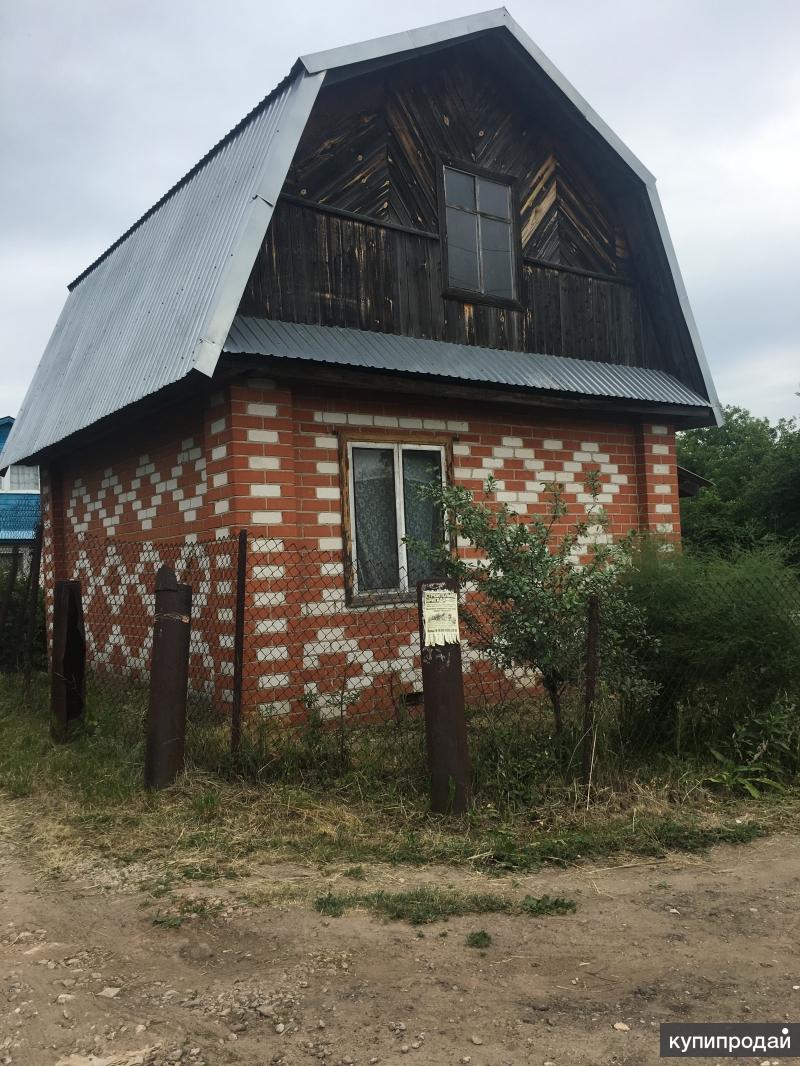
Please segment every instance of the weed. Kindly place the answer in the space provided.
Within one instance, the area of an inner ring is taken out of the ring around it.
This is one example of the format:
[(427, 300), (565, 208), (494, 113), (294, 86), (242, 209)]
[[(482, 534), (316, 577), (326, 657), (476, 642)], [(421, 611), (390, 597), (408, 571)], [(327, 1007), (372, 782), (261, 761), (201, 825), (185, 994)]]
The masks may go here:
[(361, 864), (347, 868), (344, 872), (344, 876), (354, 880), (362, 881), (366, 879), (365, 869)]
[(482, 949), (488, 948), (492, 942), (492, 936), (486, 931), (481, 929), (468, 934), (465, 938), (465, 945), (471, 948)]
[(546, 894), (540, 897), (525, 896), (520, 906), (522, 913), (533, 916), (539, 916), (570, 913), (576, 911), (576, 905), (575, 901), (559, 897), (551, 897)]
[(180, 928), (184, 922), (184, 917), (177, 915), (167, 915), (157, 914), (153, 919), (153, 924), (159, 926), (167, 928)]
[(484, 913), (531, 914), (565, 913), (575, 908), (574, 902), (560, 899), (552, 900), (546, 896), (538, 900), (527, 895), (520, 905), (511, 898), (489, 893), (466, 893), (429, 886), (422, 886), (412, 890), (396, 893), (381, 891), (366, 893), (328, 894), (317, 899), (314, 905), (319, 912), (332, 917), (340, 917), (347, 908), (363, 908), (386, 920), (405, 921), (415, 925), (447, 920), (452, 917)]

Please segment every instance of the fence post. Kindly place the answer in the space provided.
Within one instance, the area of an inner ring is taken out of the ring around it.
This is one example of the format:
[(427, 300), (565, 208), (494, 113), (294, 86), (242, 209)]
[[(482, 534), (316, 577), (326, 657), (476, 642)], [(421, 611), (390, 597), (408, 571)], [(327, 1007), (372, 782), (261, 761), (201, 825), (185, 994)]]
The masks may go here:
[(422, 675), (428, 761), (431, 778), (431, 808), (434, 813), (464, 814), (468, 806), (470, 795), (470, 770), (467, 741), (460, 639), (458, 625), (458, 584), (452, 580), (423, 581), (417, 584), (418, 615), (421, 649)]
[(38, 522), (36, 529), (30, 565), (27, 601), (27, 617), (23, 651), (24, 689), (26, 694), (30, 692), (33, 644), (36, 638), (36, 626), (38, 613), (39, 595), (39, 586), (43, 532), (42, 522)]
[(599, 662), (599, 603), (597, 595), (591, 594), (588, 601), (584, 707), (582, 753), (582, 780), (587, 789), (590, 789), (595, 747), (595, 728), (594, 705), (596, 696)]
[(184, 758), (192, 593), (191, 586), (178, 583), (174, 571), (163, 564), (157, 573), (155, 591), (155, 611), (148, 711), (145, 768), (145, 785), (149, 788), (162, 788), (173, 782), (182, 768)]
[(71, 739), (77, 725), (82, 719), (85, 708), (85, 635), (80, 582), (76, 580), (60, 580), (55, 582), (54, 589), (51, 680), (51, 735), (54, 741), (64, 743)]
[(15, 544), (12, 548), (12, 552), (9, 566), (8, 575), (4, 599), (0, 611), (0, 639), (3, 639), (12, 601), (14, 594), (19, 567), (20, 550), (19, 545)]
[(238, 536), (237, 569), (234, 644), (234, 666), (230, 747), (234, 762), (238, 759), (241, 743), (241, 721), (243, 678), (244, 636), (246, 583), (247, 555), (247, 529), (241, 529)]

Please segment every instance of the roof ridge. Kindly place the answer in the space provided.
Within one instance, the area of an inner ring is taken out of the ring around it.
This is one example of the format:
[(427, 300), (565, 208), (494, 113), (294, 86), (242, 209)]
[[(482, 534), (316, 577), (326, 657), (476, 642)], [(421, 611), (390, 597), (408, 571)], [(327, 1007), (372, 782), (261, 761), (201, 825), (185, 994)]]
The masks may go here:
[(297, 74), (302, 68), (301, 61), (297, 60), (287, 75), (233, 127), (218, 141), (144, 213), (67, 285), (68, 291), (72, 291), (123, 243), (130, 236), (162, 207), (174, 194), (191, 180), (200, 170), (244, 129), (275, 97)]

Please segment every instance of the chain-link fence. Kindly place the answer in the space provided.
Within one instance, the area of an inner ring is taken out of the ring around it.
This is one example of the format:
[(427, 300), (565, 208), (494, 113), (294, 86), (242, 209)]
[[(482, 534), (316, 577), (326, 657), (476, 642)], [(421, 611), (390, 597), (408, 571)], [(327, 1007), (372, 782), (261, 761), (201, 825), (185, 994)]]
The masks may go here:
[[(372, 788), (424, 789), (426, 781), (425, 723), (416, 596), (407, 592), (358, 597), (339, 552), (244, 535), (179, 543), (112, 541), (85, 536), (73, 546), (68, 573), (80, 582), (86, 635), (88, 717), (113, 717), (131, 746), (143, 745), (151, 659), (156, 574), (164, 564), (192, 588), (187, 753), (192, 764), (257, 780), (291, 779), (317, 783), (362, 777)], [(468, 737), (475, 793), (493, 802), (526, 803), (549, 775), (591, 776), (597, 782), (666, 760), (705, 759), (724, 773), (765, 779), (800, 765), (800, 590), (796, 573), (768, 555), (742, 560), (644, 559), (621, 576), (628, 627), (600, 600), (593, 658), (587, 616), (577, 615), (576, 661), (556, 679), (509, 658), (490, 634), (492, 614), (469, 589), (462, 594), (462, 655)], [(621, 632), (629, 643), (620, 657)]]

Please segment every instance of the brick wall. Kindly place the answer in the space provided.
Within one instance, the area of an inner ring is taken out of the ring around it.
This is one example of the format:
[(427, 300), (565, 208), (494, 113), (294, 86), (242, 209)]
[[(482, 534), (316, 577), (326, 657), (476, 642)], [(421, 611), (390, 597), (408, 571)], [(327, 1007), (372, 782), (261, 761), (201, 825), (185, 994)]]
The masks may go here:
[[(674, 541), (680, 537), (673, 427), (648, 421), (579, 417), (521, 407), (316, 388), (289, 388), (255, 376), (203, 399), (196, 397), (168, 417), (156, 418), (75, 452), (44, 477), (45, 577), (50, 591), (54, 577), (81, 577), (93, 659), (144, 674), (149, 653), (149, 624), (134, 633), (121, 610), (117, 622), (99, 624), (99, 609), (111, 597), (121, 598), (149, 622), (153, 603), (141, 559), (159, 543), (191, 544), (198, 575), (213, 595), (198, 611), (193, 637), (194, 674), (214, 677), (207, 690), (230, 699), (233, 576), (231, 552), (203, 552), (206, 540), (231, 536), (242, 526), (250, 529), (246, 672), (248, 702), (271, 714), (301, 713), (311, 699), (324, 714), (340, 713), (343, 685), (353, 714), (377, 692), (410, 692), (419, 688), (415, 608), (408, 605), (346, 606), (342, 554), (345, 543), (339, 449), (341, 433), (398, 441), (434, 439), (448, 442), (455, 480), (479, 492), (490, 472), (495, 477), (498, 498), (522, 515), (540, 514), (547, 506), (545, 482), (560, 481), (569, 512), (561, 527), (585, 515), (592, 502), (584, 483), (588, 470), (599, 471), (601, 504), (610, 518), (607, 530), (591, 525), (586, 540), (622, 535), (633, 528), (648, 528)], [(139, 563), (135, 551), (128, 542), (142, 544)], [(467, 655), (468, 670), (477, 664)]]

